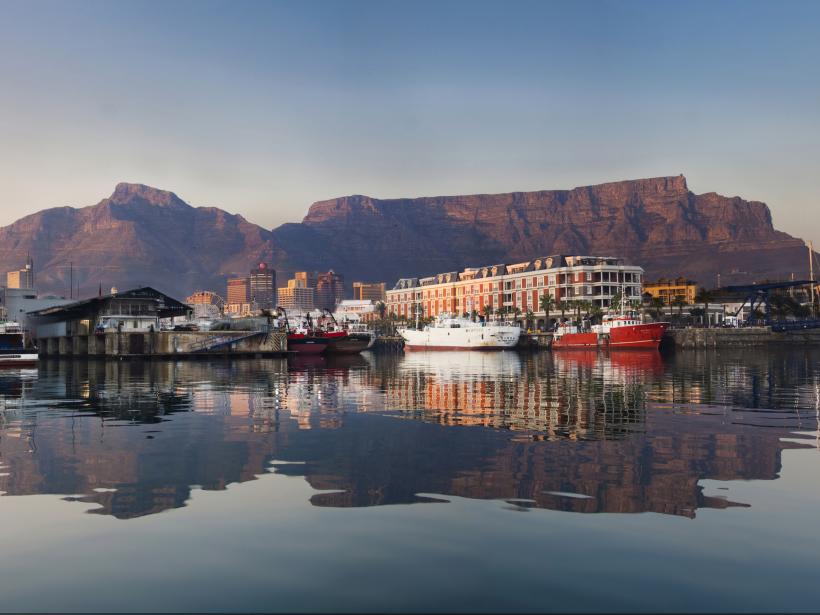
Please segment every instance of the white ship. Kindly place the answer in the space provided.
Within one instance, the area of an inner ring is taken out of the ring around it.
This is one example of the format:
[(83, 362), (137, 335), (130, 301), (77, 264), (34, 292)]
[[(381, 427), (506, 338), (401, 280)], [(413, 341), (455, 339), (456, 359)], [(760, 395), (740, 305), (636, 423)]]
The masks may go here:
[(9, 367), (32, 366), (37, 365), (38, 359), (38, 355), (36, 351), (25, 346), (22, 328), (19, 323), (13, 322), (2, 322), (0, 325), (0, 367)]
[(517, 345), (521, 332), (518, 326), (497, 321), (483, 322), (475, 322), (467, 318), (455, 317), (443, 314), (433, 323), (420, 330), (406, 328), (399, 331), (405, 342), (405, 350), (499, 350), (512, 348)]

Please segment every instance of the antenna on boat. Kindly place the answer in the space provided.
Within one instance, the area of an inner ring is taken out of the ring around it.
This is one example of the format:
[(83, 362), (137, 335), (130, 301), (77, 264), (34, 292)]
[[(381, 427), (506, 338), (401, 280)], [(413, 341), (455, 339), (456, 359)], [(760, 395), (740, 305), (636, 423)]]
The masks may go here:
[(815, 290), (814, 271), (813, 267), (814, 263), (814, 257), (813, 244), (811, 240), (808, 241), (809, 259), (810, 282), (811, 302), (811, 306), (812, 316), (814, 317), (816, 313), (815, 310)]

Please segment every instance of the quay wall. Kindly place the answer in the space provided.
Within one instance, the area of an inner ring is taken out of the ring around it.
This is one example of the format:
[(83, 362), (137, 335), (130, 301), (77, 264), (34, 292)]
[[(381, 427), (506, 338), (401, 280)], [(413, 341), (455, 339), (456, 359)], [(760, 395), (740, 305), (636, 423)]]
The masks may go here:
[[(162, 331), (141, 333), (121, 332), (110, 332), (86, 335), (40, 338), (36, 341), (40, 356), (85, 357), (177, 357), (264, 355), (284, 355), (287, 351), (286, 333), (275, 332), (249, 337), (246, 331), (203, 331), (195, 332)], [(239, 338), (246, 338), (232, 343), (223, 343), (217, 347), (208, 350), (208, 345), (217, 342), (225, 342)]]
[(398, 352), (402, 350), (405, 342), (401, 336), (381, 336), (376, 338), (372, 350), (376, 352)]
[(776, 344), (820, 344), (820, 329), (810, 329), (781, 332), (773, 332), (770, 327), (751, 327), (747, 328), (679, 329), (666, 331), (664, 342), (679, 348), (685, 348), (750, 347)]

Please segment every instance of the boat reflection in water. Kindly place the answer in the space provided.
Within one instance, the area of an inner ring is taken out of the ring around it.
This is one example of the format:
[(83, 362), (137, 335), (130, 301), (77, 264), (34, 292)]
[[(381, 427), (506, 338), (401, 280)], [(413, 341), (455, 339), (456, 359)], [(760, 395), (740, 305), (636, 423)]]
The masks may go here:
[(818, 383), (817, 361), (810, 358), (680, 355), (668, 362), (656, 352), (604, 353), (577, 351), (523, 355), (512, 353), (415, 353), (404, 356), (357, 356), (197, 362), (43, 362), (36, 377), (4, 374), (0, 380), (1, 407), (15, 407), (0, 416), (0, 491), (8, 496), (56, 493), (96, 505), (89, 511), (128, 519), (186, 505), (194, 485), (212, 491), (271, 472), (302, 477), (320, 492), (310, 500), (316, 506), (366, 506), (446, 500), (447, 495), (511, 501), (518, 508), (537, 507), (579, 512), (654, 512), (693, 517), (698, 509), (733, 507), (730, 490), (722, 498), (703, 493), (701, 480), (776, 480), (783, 449), (806, 446), (786, 437), (800, 426), (794, 407), (808, 407), (810, 387)]

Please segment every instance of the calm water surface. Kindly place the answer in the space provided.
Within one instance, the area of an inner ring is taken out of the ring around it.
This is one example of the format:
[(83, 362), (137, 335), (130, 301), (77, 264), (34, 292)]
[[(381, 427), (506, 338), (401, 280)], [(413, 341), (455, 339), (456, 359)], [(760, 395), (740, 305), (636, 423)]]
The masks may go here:
[(645, 353), (426, 353), (310, 360), (239, 360), (231, 362), (45, 362), (36, 370), (0, 371), (0, 611), (186, 610), (191, 611), (318, 611), (817, 610), (820, 599), (820, 349), (777, 351)]

